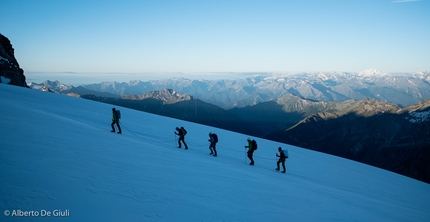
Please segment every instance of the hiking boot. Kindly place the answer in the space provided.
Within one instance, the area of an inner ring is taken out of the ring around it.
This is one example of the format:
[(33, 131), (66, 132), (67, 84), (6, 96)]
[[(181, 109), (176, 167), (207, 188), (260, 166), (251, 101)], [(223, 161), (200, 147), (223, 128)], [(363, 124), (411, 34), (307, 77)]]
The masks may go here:
[(279, 171), (279, 168), (277, 168), (274, 170)]
[(215, 157), (217, 157), (217, 155), (212, 155)]
[(282, 173), (286, 173), (286, 171), (282, 171)]
[(252, 162), (248, 165), (254, 165), (254, 162)]
[(115, 132), (115, 130), (111, 130), (111, 132)]
[(118, 132), (118, 134), (122, 134), (122, 132)]

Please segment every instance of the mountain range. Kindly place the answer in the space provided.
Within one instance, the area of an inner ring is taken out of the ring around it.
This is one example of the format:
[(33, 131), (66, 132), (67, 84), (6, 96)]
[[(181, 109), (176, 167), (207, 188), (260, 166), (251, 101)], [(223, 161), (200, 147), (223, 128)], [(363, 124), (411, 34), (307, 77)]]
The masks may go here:
[[(111, 97), (118, 97), (126, 95), (139, 95), (164, 89), (172, 89), (179, 92), (191, 95), (201, 100), (218, 106), (224, 109), (239, 108), (282, 97), (284, 95), (290, 94), (311, 100), (330, 102), (340, 102), (353, 99), (358, 100), (368, 98), (375, 98), (379, 100), (392, 103), (402, 107), (409, 106), (430, 98), (430, 71), (400, 74), (386, 73), (375, 70), (366, 70), (361, 72), (349, 73), (345, 72), (333, 73), (309, 73), (287, 74), (261, 74), (248, 78), (233, 80), (224, 79), (220, 80), (194, 80), (183, 78), (175, 78), (162, 80), (142, 81), (137, 80), (126, 82), (105, 82), (83, 85), (76, 87), (71, 86), (67, 89), (57, 89), (56, 92), (75, 92), (81, 96), (83, 91), (89, 90), (98, 93), (109, 93)], [(40, 84), (32, 83), (34, 87), (40, 87), (47, 84)], [(54, 90), (55, 86), (50, 88)]]
[(375, 98), (381, 101), (389, 102), (402, 107), (409, 106), (430, 98), (430, 71), (402, 74), (390, 74), (375, 70), (367, 70), (362, 72), (350, 73), (343, 72), (337, 73), (310, 73), (288, 74), (262, 74), (247, 78), (235, 80), (194, 80), (183, 78), (175, 78), (163, 80), (118, 82), (105, 82), (94, 84), (82, 85), (82, 87), (94, 91), (114, 94), (120, 96), (129, 94), (138, 95), (152, 91), (156, 91), (168, 88), (183, 93), (191, 95), (204, 101), (218, 106), (225, 109), (230, 109), (236, 107), (244, 107), (277, 98), (290, 94), (311, 100), (330, 102), (340, 102), (353, 99), (358, 100), (368, 98)]

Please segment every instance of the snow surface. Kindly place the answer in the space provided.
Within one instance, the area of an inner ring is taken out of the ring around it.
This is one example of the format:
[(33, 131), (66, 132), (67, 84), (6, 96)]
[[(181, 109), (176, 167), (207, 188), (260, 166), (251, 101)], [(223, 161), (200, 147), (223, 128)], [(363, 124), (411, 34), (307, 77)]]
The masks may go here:
[[(110, 133), (111, 105), (4, 84), (0, 84), (0, 112), (2, 116), (0, 140), (0, 209), (3, 213), (0, 217), (0, 221), (311, 221), (430, 221), (430, 185), (410, 178), (352, 161), (284, 144), (256, 138), (259, 147), (255, 154), (255, 167), (245, 163), (245, 144), (249, 136), (120, 107), (122, 117), (123, 135)], [(275, 171), (276, 163), (275, 155), (279, 146), (289, 149), (286, 174)], [(190, 149), (177, 149), (174, 132), (176, 126), (184, 126), (188, 132), (186, 139)], [(208, 132), (218, 133), (218, 157), (209, 156)], [(65, 217), (46, 216), (42, 218), (41, 213), (57, 211), (64, 212)], [(19, 217), (10, 215), (20, 211), (34, 216)]]
[(430, 119), (430, 111), (425, 111), (421, 112), (414, 112), (410, 114), (411, 115), (407, 117), (408, 120), (413, 123), (421, 123)]

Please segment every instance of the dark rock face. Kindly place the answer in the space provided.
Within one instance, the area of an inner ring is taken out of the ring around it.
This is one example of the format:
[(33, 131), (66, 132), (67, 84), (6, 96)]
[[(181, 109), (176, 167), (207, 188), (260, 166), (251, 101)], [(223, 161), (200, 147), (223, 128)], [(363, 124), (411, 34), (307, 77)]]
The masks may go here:
[(1, 34), (0, 35), (0, 83), (5, 83), (18, 86), (28, 87), (26, 83), (26, 78), (24, 75), (24, 70), (20, 68), (18, 63), (14, 55), (14, 49), (11, 44), (9, 39)]

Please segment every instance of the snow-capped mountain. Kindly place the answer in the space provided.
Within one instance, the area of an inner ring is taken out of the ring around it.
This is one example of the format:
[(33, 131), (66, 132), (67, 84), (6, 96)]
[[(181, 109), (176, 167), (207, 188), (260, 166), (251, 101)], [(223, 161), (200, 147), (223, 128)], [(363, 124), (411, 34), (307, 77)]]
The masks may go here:
[[(393, 173), (356, 162), (284, 144), (256, 138), (259, 146), (254, 155), (256, 166), (248, 166), (244, 146), (249, 136), (120, 107), (122, 117), (123, 135), (110, 133), (111, 105), (51, 93), (0, 84), (0, 112), (8, 116), (1, 123), (2, 132), (0, 142), (0, 208), (3, 213), (0, 217), (0, 221), (44, 221), (48, 220), (75, 221), (277, 221), (281, 220), (296, 221), (427, 221), (430, 216), (430, 185)], [(288, 148), (290, 156), (287, 160), (287, 174), (275, 172), (277, 147)], [(176, 126), (184, 126), (188, 132), (186, 139), (190, 150), (178, 149), (173, 132)], [(218, 133), (218, 158), (208, 155), (208, 132)]]
[(182, 78), (174, 78), (166, 80), (143, 81), (117, 82), (106, 82), (94, 84), (82, 85), (87, 89), (100, 92), (107, 92), (118, 95), (132, 94), (138, 95), (167, 88), (191, 95), (204, 101), (226, 109), (237, 107), (243, 107), (278, 98), (289, 93), (306, 99), (330, 102), (341, 102), (352, 99), (358, 100), (366, 98), (375, 98), (379, 100), (396, 104), (403, 107), (411, 105), (430, 98), (430, 72), (422, 72), (407, 74), (390, 74), (375, 70), (367, 70), (362, 72), (354, 73), (339, 72), (329, 73), (267, 74), (236, 80), (194, 80)]
[(58, 81), (52, 81), (48, 80), (44, 82), (39, 84), (33, 82), (28, 84), (29, 87), (34, 89), (38, 89), (42, 91), (49, 91), (46, 89), (48, 89), (54, 92), (63, 92), (67, 90), (69, 90), (73, 88), (73, 86), (68, 86)]
[(358, 76), (365, 77), (383, 77), (388, 75), (388, 73), (381, 71), (373, 69), (369, 69), (367, 70), (361, 71), (357, 73)]

